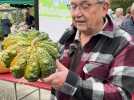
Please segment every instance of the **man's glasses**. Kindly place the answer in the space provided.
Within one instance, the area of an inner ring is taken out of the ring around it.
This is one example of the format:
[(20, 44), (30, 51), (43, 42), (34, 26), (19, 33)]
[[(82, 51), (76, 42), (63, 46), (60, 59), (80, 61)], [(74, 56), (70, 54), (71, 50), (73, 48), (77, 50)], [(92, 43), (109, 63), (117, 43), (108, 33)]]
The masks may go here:
[(97, 2), (92, 4), (90, 3), (85, 2), (87, 3), (84, 2), (82, 3), (78, 4), (80, 5), (75, 4), (71, 3), (73, 4), (68, 4), (67, 7), (72, 11), (74, 11), (79, 7), (80, 10), (84, 11), (88, 10), (94, 5), (98, 4), (102, 4), (104, 2)]

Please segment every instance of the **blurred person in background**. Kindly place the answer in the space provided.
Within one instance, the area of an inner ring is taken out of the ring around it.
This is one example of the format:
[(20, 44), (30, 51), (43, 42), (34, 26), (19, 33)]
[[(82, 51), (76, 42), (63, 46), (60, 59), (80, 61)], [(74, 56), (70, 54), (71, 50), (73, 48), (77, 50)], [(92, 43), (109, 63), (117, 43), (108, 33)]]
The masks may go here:
[(131, 13), (130, 9), (131, 11), (131, 6), (126, 9), (126, 13), (125, 18), (128, 17), (130, 17), (130, 11)]
[(1, 21), (2, 28), (2, 32), (4, 37), (7, 37), (8, 35), (11, 31), (11, 29), (10, 29), (12, 25), (9, 18), (7, 17), (9, 16), (8, 13), (4, 13)]
[(123, 8), (116, 8), (114, 18), (113, 20), (114, 24), (117, 28), (120, 27), (120, 26), (122, 23), (124, 19), (123, 13), (124, 15)]
[(25, 22), (28, 27), (28, 29), (34, 28), (35, 26), (35, 19), (33, 15), (32, 14), (32, 10), (31, 12), (32, 9), (31, 8), (27, 8), (26, 10), (26, 14), (25, 17), (26, 15)]
[(134, 2), (130, 8), (130, 15), (126, 18), (125, 19), (122, 23), (121, 26), (121, 28), (125, 30), (127, 32), (134, 36)]

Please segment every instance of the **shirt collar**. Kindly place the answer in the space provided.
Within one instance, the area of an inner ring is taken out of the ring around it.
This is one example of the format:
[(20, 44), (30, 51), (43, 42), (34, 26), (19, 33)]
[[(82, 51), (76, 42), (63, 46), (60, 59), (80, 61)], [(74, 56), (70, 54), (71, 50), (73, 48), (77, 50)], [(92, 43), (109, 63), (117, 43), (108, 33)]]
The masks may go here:
[(75, 37), (75, 40), (78, 40), (79, 42), (80, 38), (80, 32), (77, 30)]

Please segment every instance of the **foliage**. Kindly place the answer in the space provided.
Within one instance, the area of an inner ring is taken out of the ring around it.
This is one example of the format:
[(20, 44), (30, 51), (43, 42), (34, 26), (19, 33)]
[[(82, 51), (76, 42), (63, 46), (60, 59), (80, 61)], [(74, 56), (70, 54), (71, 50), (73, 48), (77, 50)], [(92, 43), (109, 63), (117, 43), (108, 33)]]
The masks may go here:
[(66, 5), (66, 2), (63, 0), (41, 0), (39, 1), (40, 5), (41, 5), (39, 11), (40, 9), (40, 15), (43, 16), (47, 16), (52, 18), (56, 18), (60, 19), (58, 18), (63, 19), (70, 19), (70, 13)]
[(134, 0), (111, 0), (111, 7), (114, 11), (116, 8), (120, 8), (120, 7), (124, 9), (125, 12), (126, 10), (130, 5), (131, 7), (131, 5), (134, 1)]

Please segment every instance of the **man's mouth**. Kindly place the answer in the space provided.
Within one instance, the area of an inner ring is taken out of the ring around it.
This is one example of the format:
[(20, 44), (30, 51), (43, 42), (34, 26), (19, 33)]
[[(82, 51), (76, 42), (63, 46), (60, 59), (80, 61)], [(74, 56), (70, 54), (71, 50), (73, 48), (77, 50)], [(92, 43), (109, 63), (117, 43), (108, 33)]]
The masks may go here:
[(84, 21), (76, 21), (77, 24), (84, 24), (86, 22)]

